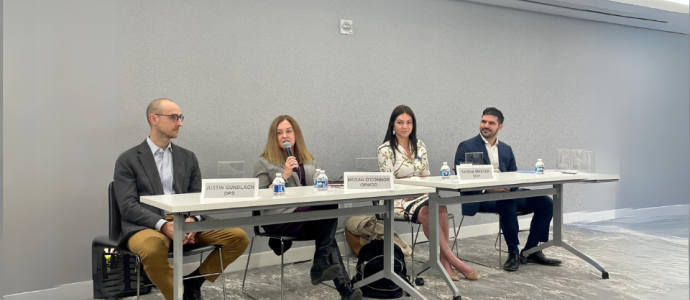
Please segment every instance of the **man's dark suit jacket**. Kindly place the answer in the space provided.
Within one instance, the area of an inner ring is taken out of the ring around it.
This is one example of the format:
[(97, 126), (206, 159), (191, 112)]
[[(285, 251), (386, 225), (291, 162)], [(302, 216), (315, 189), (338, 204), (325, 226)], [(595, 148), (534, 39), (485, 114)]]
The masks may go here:
[[(490, 160), (484, 141), (480, 134), (475, 137), (467, 140), (460, 143), (457, 149), (455, 157), (455, 166), (465, 162), (465, 154), (469, 152), (482, 152), (483, 154), (484, 164), (491, 164)], [(502, 172), (513, 172), (517, 171), (516, 161), (511, 147), (503, 142), (498, 141), (499, 169)], [(478, 203), (468, 203), (462, 205), (463, 215), (474, 216), (479, 209), (481, 203), (477, 202)], [(469, 195), (482, 193), (478, 191), (476, 192), (464, 192), (463, 195)]]
[[(162, 210), (139, 202), (139, 197), (149, 195), (163, 195), (164, 191), (153, 154), (147, 142), (143, 143), (124, 152), (117, 158), (114, 174), (114, 189), (116, 198), (122, 218), (122, 234), (119, 245), (126, 245), (127, 240), (136, 233), (147, 228), (154, 229), (157, 222), (164, 217)], [(173, 144), (172, 148), (173, 168), (173, 190), (177, 194), (201, 192), (201, 175), (197, 159), (193, 152)]]

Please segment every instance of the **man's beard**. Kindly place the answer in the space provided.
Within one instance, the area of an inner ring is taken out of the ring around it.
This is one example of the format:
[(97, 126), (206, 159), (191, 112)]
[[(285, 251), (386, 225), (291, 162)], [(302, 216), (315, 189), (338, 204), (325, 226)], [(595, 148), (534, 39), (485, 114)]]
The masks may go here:
[(485, 139), (492, 138), (494, 137), (496, 133), (494, 132), (489, 132), (486, 136), (483, 131), (480, 131), (480, 133)]

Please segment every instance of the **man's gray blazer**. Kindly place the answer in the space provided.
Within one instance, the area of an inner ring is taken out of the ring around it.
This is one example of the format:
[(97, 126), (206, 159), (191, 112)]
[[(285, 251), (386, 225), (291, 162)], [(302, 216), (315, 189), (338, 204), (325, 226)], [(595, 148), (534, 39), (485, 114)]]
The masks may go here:
[[(161, 181), (153, 154), (147, 142), (143, 143), (124, 152), (117, 159), (114, 172), (114, 189), (116, 200), (118, 204), (122, 218), (122, 234), (119, 242), (120, 246), (126, 245), (127, 240), (134, 234), (147, 228), (154, 229), (156, 224), (164, 215), (162, 210), (139, 202), (139, 197), (149, 195), (163, 195), (164, 193)], [(171, 146), (173, 158), (173, 190), (177, 194), (201, 192), (201, 175), (197, 159), (193, 152), (173, 144)]]

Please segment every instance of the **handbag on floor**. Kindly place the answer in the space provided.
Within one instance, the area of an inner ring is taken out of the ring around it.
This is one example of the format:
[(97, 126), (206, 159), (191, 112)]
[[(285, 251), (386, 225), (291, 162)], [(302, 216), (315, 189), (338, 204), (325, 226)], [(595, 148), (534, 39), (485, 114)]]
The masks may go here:
[[(356, 273), (352, 280), (353, 285), (358, 282), (383, 270), (384, 264), (384, 240), (373, 240), (360, 248), (359, 252), (359, 256), (356, 268)], [(404, 294), (407, 295), (400, 287), (390, 280), (383, 278), (368, 285), (360, 287), (364, 297), (382, 299), (394, 299), (403, 297)], [(394, 268), (393, 272), (409, 283), (409, 278), (407, 271), (403, 253), (399, 246), (394, 244)]]

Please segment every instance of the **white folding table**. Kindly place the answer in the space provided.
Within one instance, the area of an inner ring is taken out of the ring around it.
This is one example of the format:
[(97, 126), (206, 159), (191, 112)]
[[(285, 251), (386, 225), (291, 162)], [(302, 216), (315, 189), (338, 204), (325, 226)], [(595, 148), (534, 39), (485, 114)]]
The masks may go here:
[[(148, 196), (139, 197), (141, 202), (172, 213), (174, 218), (173, 265), (174, 299), (180, 300), (183, 296), (183, 271), (182, 241), (185, 233), (244, 226), (253, 226), (335, 218), (354, 215), (364, 215), (385, 214), (385, 222), (384, 238), (385, 242), (384, 257), (384, 270), (357, 283), (356, 288), (384, 278), (390, 279), (416, 299), (427, 299), (394, 272), (393, 266), (393, 215), (394, 199), (413, 197), (426, 193), (432, 193), (436, 190), (430, 187), (395, 184), (393, 190), (347, 191), (333, 187), (327, 191), (317, 192), (311, 186), (286, 188), (285, 196), (274, 196), (271, 190), (266, 189), (260, 190), (258, 199), (245, 199), (201, 201), (200, 193)], [(213, 214), (305, 206), (315, 206), (333, 204), (374, 201), (385, 200), (386, 206), (372, 206), (313, 211), (285, 214), (240, 217), (228, 219), (212, 219), (190, 223), (184, 223), (185, 218), (190, 215)]]
[[(466, 180), (460, 181), (457, 175), (445, 180), (439, 176), (396, 179), (394, 183), (399, 184), (432, 187), (437, 191), (429, 195), (429, 209), (430, 235), (429, 239), (430, 251), (429, 260), (423, 265), (422, 270), (431, 268), (439, 271), (454, 295), (452, 299), (460, 299), (460, 293), (457, 287), (451, 280), (440, 261), (439, 230), (439, 206), (478, 202), (525, 198), (538, 196), (553, 195), (553, 239), (534, 248), (524, 251), (525, 256), (552, 246), (562, 247), (584, 260), (602, 272), (602, 279), (609, 279), (608, 272), (595, 260), (563, 241), (562, 235), (563, 217), (563, 185), (570, 183), (618, 182), (620, 178), (619, 174), (596, 174), (592, 173), (570, 174), (565, 174), (558, 172), (548, 172), (542, 175), (531, 173), (497, 173), (494, 180)], [(546, 186), (552, 187), (540, 189), (516, 191), (508, 193), (488, 193), (466, 196), (460, 196), (459, 192), (479, 191), (490, 189), (535, 186)]]

